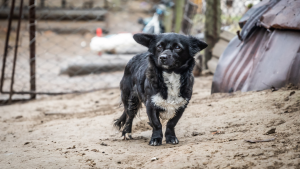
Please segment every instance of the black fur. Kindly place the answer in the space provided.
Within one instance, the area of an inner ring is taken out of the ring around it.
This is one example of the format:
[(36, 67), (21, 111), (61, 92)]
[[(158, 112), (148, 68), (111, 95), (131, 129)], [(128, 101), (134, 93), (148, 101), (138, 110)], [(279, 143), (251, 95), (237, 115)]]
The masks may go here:
[[(148, 52), (137, 55), (130, 60), (125, 68), (124, 75), (120, 83), (121, 97), (124, 107), (124, 111), (120, 118), (115, 121), (115, 126), (120, 129), (123, 128), (122, 136), (126, 137), (125, 133), (131, 133), (132, 129), (132, 122), (142, 103), (145, 105), (150, 125), (153, 129), (152, 137), (149, 143), (151, 145), (161, 145), (163, 136), (162, 131), (162, 126), (158, 115), (164, 110), (153, 103), (152, 104), (151, 97), (159, 93), (163, 99), (168, 99), (168, 88), (164, 81), (163, 72), (180, 74), (180, 97), (184, 98), (188, 102), (191, 98), (194, 79), (192, 72), (195, 62), (193, 56), (198, 52), (207, 47), (207, 44), (191, 36), (180, 35), (173, 33), (167, 33), (165, 34), (135, 34), (134, 39), (140, 44), (149, 48)], [(179, 142), (176, 137), (174, 128), (182, 115), (187, 105), (187, 104), (176, 110), (176, 115), (168, 121), (165, 135), (167, 143), (177, 144)]]

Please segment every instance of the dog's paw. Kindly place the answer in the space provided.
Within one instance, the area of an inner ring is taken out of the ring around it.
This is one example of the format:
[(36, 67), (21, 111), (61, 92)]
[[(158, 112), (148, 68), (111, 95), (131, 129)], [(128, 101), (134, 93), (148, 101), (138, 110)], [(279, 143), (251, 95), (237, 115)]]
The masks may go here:
[(131, 133), (128, 133), (122, 132), (123, 141), (124, 140), (130, 140), (134, 138), (132, 136)]
[(166, 143), (169, 144), (178, 144), (179, 142), (179, 141), (176, 136), (166, 136)]
[(151, 138), (151, 141), (150, 139), (149, 145), (153, 146), (157, 146), (162, 145), (162, 138), (153, 138), (155, 139)]

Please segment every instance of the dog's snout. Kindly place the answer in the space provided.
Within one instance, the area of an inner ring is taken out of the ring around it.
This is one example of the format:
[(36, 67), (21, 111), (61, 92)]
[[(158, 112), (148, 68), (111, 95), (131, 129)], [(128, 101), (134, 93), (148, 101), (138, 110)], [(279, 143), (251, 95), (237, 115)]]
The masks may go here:
[(161, 61), (166, 61), (167, 59), (167, 55), (161, 55), (160, 58)]

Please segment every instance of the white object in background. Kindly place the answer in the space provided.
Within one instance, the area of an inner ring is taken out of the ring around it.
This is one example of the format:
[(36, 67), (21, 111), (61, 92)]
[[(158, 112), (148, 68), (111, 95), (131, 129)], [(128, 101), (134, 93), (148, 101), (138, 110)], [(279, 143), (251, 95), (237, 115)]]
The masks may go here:
[(81, 47), (84, 47), (82, 48), (86, 47), (86, 42), (84, 41), (81, 42)]
[(122, 33), (120, 34), (112, 35), (105, 37), (97, 37), (97, 36), (92, 38), (90, 45), (91, 50), (95, 52), (109, 52), (117, 54), (132, 54), (141, 53), (147, 51), (147, 48), (139, 44), (133, 39), (133, 35), (130, 33)]
[(159, 21), (158, 17), (160, 16), (156, 13), (155, 12), (152, 18), (146, 26), (144, 27), (143, 32), (147, 32), (147, 34), (149, 30), (153, 27), (154, 29), (154, 33), (156, 34), (160, 33)]
[(249, 0), (244, 3), (244, 4), (246, 7), (250, 4), (256, 5), (257, 4), (261, 1), (259, 0)]

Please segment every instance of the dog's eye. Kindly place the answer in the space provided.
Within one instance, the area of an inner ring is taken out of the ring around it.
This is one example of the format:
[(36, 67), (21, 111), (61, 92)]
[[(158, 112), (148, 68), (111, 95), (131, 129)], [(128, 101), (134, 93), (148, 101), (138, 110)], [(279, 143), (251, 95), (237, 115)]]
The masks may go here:
[(157, 48), (160, 49), (162, 48), (162, 45), (158, 45)]
[(181, 48), (177, 45), (176, 44), (175, 49), (177, 52), (181, 51)]

